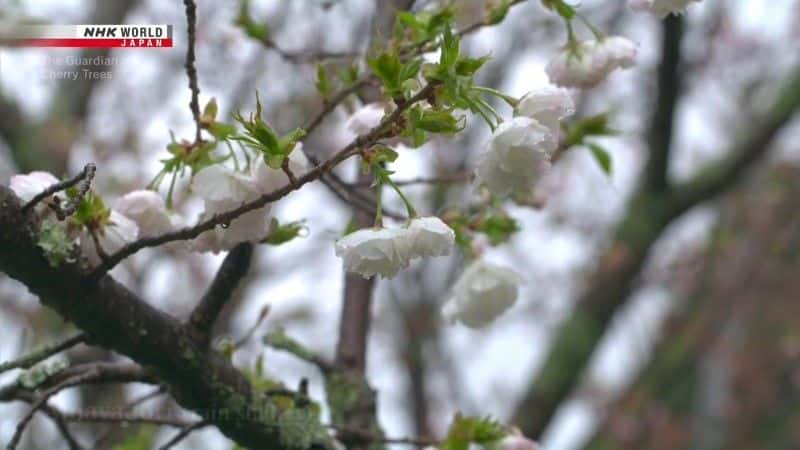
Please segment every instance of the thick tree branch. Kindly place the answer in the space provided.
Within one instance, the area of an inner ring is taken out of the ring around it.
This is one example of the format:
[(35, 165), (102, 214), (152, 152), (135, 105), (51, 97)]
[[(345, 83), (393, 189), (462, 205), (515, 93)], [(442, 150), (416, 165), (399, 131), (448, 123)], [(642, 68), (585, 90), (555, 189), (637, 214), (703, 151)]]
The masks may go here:
[(703, 170), (689, 181), (675, 188), (675, 196), (679, 205), (683, 209), (691, 208), (699, 203), (715, 196), (727, 189), (740, 178), (750, 168), (769, 151), (771, 142), (782, 128), (796, 113), (800, 104), (800, 68), (797, 68), (777, 94), (777, 100), (760, 122), (754, 131), (744, 136), (740, 136), (729, 156)]
[[(288, 410), (282, 408), (272, 399), (255, 392), (245, 376), (235, 369), (227, 358), (195, 341), (188, 328), (172, 317), (150, 306), (109, 276), (103, 276), (91, 283), (86, 282), (83, 268), (77, 263), (65, 263), (57, 267), (51, 267), (37, 243), (38, 225), (36, 216), (22, 214), (18, 198), (7, 187), (0, 187), (0, 270), (22, 283), (45, 304), (76, 325), (89, 336), (91, 344), (114, 350), (151, 369), (180, 405), (199, 414), (227, 436), (241, 445), (255, 448), (300, 449), (329, 447), (329, 437), (313, 411), (306, 407), (296, 406)], [(302, 428), (303, 433), (292, 432)]]
[(668, 178), (670, 151), (672, 144), (675, 113), (676, 105), (680, 97), (682, 88), (681, 59), (681, 48), (684, 31), (684, 19), (678, 15), (670, 15), (663, 22), (662, 45), (662, 58), (658, 70), (657, 99), (656, 108), (651, 123), (647, 141), (650, 152), (644, 179), (647, 187), (656, 192), (663, 191), (668, 188)]
[(232, 296), (242, 279), (246, 276), (251, 264), (254, 248), (253, 243), (241, 243), (232, 249), (225, 258), (209, 288), (191, 314), (188, 323), (195, 334), (195, 338), (204, 345), (208, 345), (211, 340), (212, 328), (222, 309)]

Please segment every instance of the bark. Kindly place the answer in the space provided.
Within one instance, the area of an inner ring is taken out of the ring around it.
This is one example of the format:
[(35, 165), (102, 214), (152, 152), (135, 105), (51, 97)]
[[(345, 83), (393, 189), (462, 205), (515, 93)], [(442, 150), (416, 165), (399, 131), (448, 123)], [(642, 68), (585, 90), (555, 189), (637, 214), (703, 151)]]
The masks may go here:
[(33, 214), (22, 215), (20, 201), (8, 188), (0, 186), (0, 270), (22, 283), (45, 304), (87, 333), (90, 344), (110, 349), (125, 355), (154, 372), (167, 386), (178, 403), (202, 416), (239, 444), (253, 448), (276, 448), (296, 449), (328, 446), (327, 434), (312, 411), (299, 407), (282, 409), (268, 397), (255, 392), (246, 377), (233, 367), (229, 360), (192, 337), (188, 327), (169, 315), (152, 307), (116, 281), (109, 275), (105, 275), (95, 282), (87, 282), (85, 268), (78, 263), (65, 263), (53, 268), (48, 262), (41, 248), (36, 245), (39, 224)]

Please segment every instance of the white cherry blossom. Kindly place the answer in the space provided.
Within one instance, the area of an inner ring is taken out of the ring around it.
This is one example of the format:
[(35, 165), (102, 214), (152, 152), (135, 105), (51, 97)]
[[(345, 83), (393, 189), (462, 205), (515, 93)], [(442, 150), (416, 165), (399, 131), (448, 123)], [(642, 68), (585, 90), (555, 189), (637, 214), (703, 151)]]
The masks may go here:
[(449, 322), (459, 322), (470, 328), (481, 328), (487, 326), (516, 302), (518, 295), (519, 276), (511, 269), (480, 260), (476, 260), (468, 266), (453, 286), (452, 297), (442, 306), (442, 315)]
[(498, 445), (498, 450), (540, 450), (540, 446), (534, 441), (520, 434), (515, 433), (507, 436), (500, 441)]
[(523, 96), (517, 105), (515, 111), (516, 115), (530, 118), (536, 120), (550, 130), (556, 142), (560, 133), (560, 121), (574, 114), (575, 110), (574, 102), (568, 90), (563, 88), (547, 85), (533, 90)]
[(450, 254), (455, 242), (455, 234), (453, 230), (440, 219), (437, 217), (423, 217), (413, 219), (408, 227), (408, 237), (410, 241), (410, 253), (412, 257), (427, 257), (444, 256)]
[(60, 181), (49, 172), (39, 171), (34, 171), (27, 174), (23, 174), (13, 175), (10, 179), (10, 189), (24, 202), (28, 202), (33, 199), (36, 195), (42, 192), (47, 188)]
[(516, 117), (501, 124), (495, 131), (490, 139), (486, 149), (479, 157), (476, 170), (477, 177), (491, 192), (497, 195), (507, 195), (513, 192), (519, 192), (529, 190), (541, 178), (542, 174), (550, 168), (550, 155), (557, 145), (551, 130), (537, 121), (527, 117)]
[[(139, 231), (135, 222), (122, 214), (112, 209), (107, 222), (99, 227), (94, 231), (98, 242), (103, 252), (107, 255), (113, 254), (129, 243), (133, 242), (139, 237)], [(84, 228), (81, 232), (79, 239), (82, 253), (88, 260), (91, 264), (96, 265), (100, 263), (99, 253), (94, 243), (94, 239), (88, 230)]]
[(405, 228), (382, 228), (378, 229), (368, 228), (359, 230), (344, 236), (336, 242), (335, 249), (336, 255), (343, 259), (344, 267), (347, 272), (357, 273), (367, 278), (377, 275), (392, 279), (401, 269), (408, 267), (410, 259), (410, 247), (409, 230)]
[(148, 190), (135, 190), (115, 200), (112, 206), (114, 210), (134, 221), (138, 227), (140, 236), (144, 237), (149, 236), (155, 236), (169, 231), (173, 229), (175, 224), (171, 218), (166, 208), (164, 201), (160, 195), (155, 192)]
[(547, 65), (546, 70), (551, 82), (562, 87), (571, 87), (586, 88), (594, 86), (604, 79), (613, 71), (619, 68), (628, 68), (634, 65), (637, 52), (636, 44), (626, 38), (617, 36), (612, 36), (597, 40), (589, 40), (568, 45), (555, 55)]
[[(199, 219), (202, 221), (210, 218), (217, 214), (227, 212), (256, 199), (269, 190), (250, 174), (246, 174), (218, 164), (207, 167), (196, 174), (191, 183), (192, 191), (204, 199), (205, 210)], [(218, 252), (231, 249), (237, 244), (243, 242), (258, 242), (268, 234), (270, 219), (270, 204), (244, 214), (236, 218), (228, 224), (219, 226), (198, 236), (190, 245), (193, 250), (203, 252)]]
[(385, 105), (380, 102), (375, 102), (364, 105), (353, 113), (348, 120), (346, 124), (347, 130), (356, 135), (362, 135), (368, 133), (370, 130), (379, 125), (382, 119), (385, 115)]
[[(253, 165), (252, 172), (252, 178), (261, 192), (265, 194), (281, 188), (289, 183), (289, 179), (286, 173), (281, 169), (274, 169), (268, 166), (264, 163), (263, 158), (259, 158)], [(296, 179), (305, 174), (309, 168), (309, 162), (304, 152), (302, 143), (297, 143), (288, 158), (288, 168)]]

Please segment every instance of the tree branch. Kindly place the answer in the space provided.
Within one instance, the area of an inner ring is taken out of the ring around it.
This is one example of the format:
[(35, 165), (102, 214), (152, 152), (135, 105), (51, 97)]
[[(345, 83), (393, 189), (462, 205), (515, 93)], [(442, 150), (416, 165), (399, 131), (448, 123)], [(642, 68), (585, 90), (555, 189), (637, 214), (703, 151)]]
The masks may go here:
[(201, 421), (190, 424), (186, 426), (166, 443), (158, 449), (161, 450), (167, 450), (175, 446), (181, 441), (187, 437), (193, 432), (208, 425), (209, 424), (205, 422)]
[(745, 136), (741, 136), (728, 156), (718, 162), (707, 167), (689, 181), (675, 188), (675, 197), (680, 208), (687, 209), (715, 196), (729, 188), (735, 182), (750, 168), (769, 151), (771, 142), (786, 123), (790, 121), (800, 108), (800, 68), (797, 68), (783, 85), (777, 95), (777, 100), (762, 119), (755, 131)]
[(269, 346), (292, 354), (300, 359), (312, 364), (319, 368), (323, 374), (327, 374), (333, 371), (334, 367), (328, 362), (286, 334), (284, 330), (280, 329), (269, 332), (265, 335), (262, 340), (264, 344)]
[(680, 68), (681, 60), (681, 48), (684, 31), (684, 19), (678, 15), (670, 15), (663, 21), (662, 44), (662, 56), (658, 71), (657, 97), (656, 108), (651, 121), (648, 137), (650, 152), (646, 168), (644, 181), (649, 189), (655, 192), (665, 191), (669, 185), (668, 177), (670, 153), (673, 137), (675, 110), (682, 88), (682, 76)]
[(86, 343), (87, 337), (84, 333), (80, 333), (61, 342), (45, 347), (19, 359), (0, 364), (0, 374), (9, 370), (18, 368), (27, 369), (44, 360), (56, 354), (82, 343)]
[[(72, 434), (62, 413), (56, 408), (46, 404), (38, 409), (51, 419), (58, 429), (70, 450), (81, 450), (81, 447), (77, 440)], [(3, 398), (2, 401), (11, 401), (16, 400), (25, 402), (31, 404), (35, 403), (37, 399), (33, 393), (25, 391), (17, 393), (12, 397)]]
[(191, 99), (189, 104), (196, 127), (195, 138), (195, 143), (201, 142), (201, 132), (202, 126), (200, 118), (199, 93), (199, 88), (197, 72), (195, 65), (196, 22), (196, 5), (194, 0), (183, 0), (187, 22), (187, 50), (185, 64), (185, 68), (189, 82), (189, 86), (191, 93)]
[(83, 374), (68, 378), (62, 381), (56, 385), (48, 389), (37, 399), (33, 402), (29, 411), (18, 424), (14, 433), (6, 448), (9, 450), (14, 450), (18, 444), (27, 425), (30, 422), (37, 411), (47, 406), (47, 401), (53, 396), (65, 389), (71, 387), (91, 382), (94, 379), (99, 378), (103, 374), (99, 371), (90, 370)]
[[(232, 440), (247, 447), (300, 450), (312, 447), (329, 448), (330, 438), (311, 407), (295, 405), (288, 414), (271, 398), (255, 391), (245, 376), (233, 367), (226, 357), (194, 340), (189, 328), (174, 318), (152, 307), (109, 276), (105, 275), (90, 283), (86, 281), (83, 268), (77, 263), (65, 263), (57, 267), (51, 267), (37, 242), (39, 220), (33, 215), (22, 214), (18, 198), (5, 186), (0, 187), (0, 270), (24, 284), (40, 300), (86, 333), (92, 344), (119, 352), (153, 371), (180, 405), (199, 414)], [(67, 368), (65, 376), (73, 374)], [(303, 433), (292, 432), (302, 428)]]
[(246, 276), (251, 264), (254, 248), (252, 243), (239, 243), (228, 253), (211, 284), (191, 314), (188, 324), (192, 329), (198, 342), (206, 346), (210, 343), (213, 325), (222, 309), (231, 297), (242, 279)]

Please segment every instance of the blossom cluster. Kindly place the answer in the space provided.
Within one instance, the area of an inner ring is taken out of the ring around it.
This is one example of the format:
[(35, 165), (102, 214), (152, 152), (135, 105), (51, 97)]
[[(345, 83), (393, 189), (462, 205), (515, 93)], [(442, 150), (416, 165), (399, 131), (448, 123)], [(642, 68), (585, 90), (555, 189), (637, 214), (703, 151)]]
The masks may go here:
[(349, 234), (336, 242), (336, 254), (343, 258), (345, 270), (367, 277), (378, 275), (389, 278), (395, 276), (400, 270), (409, 266), (411, 260), (415, 258), (443, 256), (450, 254), (455, 241), (455, 232), (437, 217), (423, 217), (412, 219), (407, 226), (396, 228), (372, 228), (362, 229)]
[[(175, 230), (183, 224), (183, 220), (177, 215), (169, 211), (163, 198), (153, 190), (134, 190), (117, 199), (107, 208), (97, 196), (87, 202), (86, 213), (63, 224), (68, 236), (75, 239), (84, 257), (93, 265), (98, 264), (103, 256), (111, 254), (139, 238), (156, 236)], [(199, 220), (209, 219), (217, 214), (227, 212), (289, 183), (288, 177), (284, 171), (271, 168), (259, 157), (246, 172), (233, 169), (221, 164), (213, 164), (199, 171), (192, 179), (191, 190), (204, 200), (204, 209)], [(217, 227), (201, 234), (187, 245), (191, 250), (202, 252), (217, 252), (229, 250), (241, 242), (258, 242), (264, 239), (270, 231), (270, 204), (239, 216), (223, 227)], [(10, 181), (10, 187), (23, 202), (30, 201), (36, 195), (59, 181), (55, 176), (47, 172), (36, 171), (28, 174), (13, 175)], [(302, 151), (293, 151), (288, 159), (288, 169), (299, 177), (307, 170), (308, 163)], [(37, 206), (37, 211), (45, 217), (49, 215), (47, 207), (42, 204)]]
[[(461, 56), (457, 40), (447, 28), (442, 35), (440, 62), (420, 71), (421, 63), (402, 62), (397, 55), (385, 54), (369, 63), (387, 93), (387, 102), (371, 103), (354, 112), (346, 126), (354, 135), (364, 135), (380, 126), (388, 111), (397, 108), (396, 100), (426, 80), (446, 85), (444, 102), (454, 103), (455, 107), (413, 106), (405, 117), (411, 131), (395, 133), (381, 144), (385, 146), (403, 142), (423, 143), (426, 133), (452, 134), (463, 129), (463, 121), (452, 113), (467, 106), (482, 115), (492, 127), (492, 134), (478, 156), (474, 170), (477, 182), (498, 199), (530, 192), (549, 169), (554, 155), (564, 144), (561, 135), (564, 121), (576, 112), (570, 88), (591, 88), (615, 71), (635, 65), (637, 45), (622, 36), (606, 36), (585, 20), (595, 39), (578, 40), (572, 27), (575, 11), (561, 0), (546, 0), (543, 4), (563, 17), (568, 29), (568, 43), (552, 57), (545, 70), (552, 84), (537, 88), (516, 100), (491, 89), (472, 89), (471, 76), (486, 59)], [(300, 176), (308, 171), (308, 162), (302, 148), (303, 129), (279, 137), (261, 118), (261, 103), (248, 120), (238, 114), (235, 119), (245, 127), (245, 135), (238, 135), (235, 127), (216, 121), (217, 107), (213, 98), (202, 114), (202, 125), (216, 139), (192, 144), (172, 142), (167, 148), (174, 157), (165, 161), (164, 173), (176, 174), (191, 168), (190, 190), (204, 201), (200, 221), (208, 220), (238, 208), (290, 183), (291, 176)], [(420, 217), (390, 178), (385, 160), (365, 162), (376, 174), (378, 190), (388, 185), (396, 189), (408, 207), (410, 220), (403, 226), (383, 228), (378, 204), (377, 226), (352, 232), (335, 242), (335, 254), (342, 258), (345, 270), (365, 276), (394, 277), (415, 259), (449, 255), (455, 245), (456, 232), (438, 217)], [(93, 264), (137, 239), (163, 234), (183, 225), (183, 220), (171, 211), (162, 197), (153, 190), (136, 190), (116, 199), (109, 208), (92, 191), (83, 201), (87, 205), (64, 224), (65, 233), (78, 244), (85, 258)], [(443, 314), (449, 321), (458, 321), (470, 327), (485, 326), (516, 302), (519, 278), (511, 269), (489, 263), (479, 258), (468, 265), (452, 288), (453, 296), (444, 306)], [(194, 251), (215, 253), (229, 250), (241, 242), (263, 242), (274, 224), (269, 203), (199, 235), (185, 246)], [(59, 180), (50, 173), (36, 172), (11, 178), (11, 188), (25, 202)], [(701, 0), (628, 0), (634, 11), (645, 11), (660, 16), (683, 13), (690, 4)], [(216, 144), (223, 141), (239, 141), (245, 153), (255, 151), (242, 169), (233, 154), (221, 159), (211, 153)], [(474, 92), (494, 93), (514, 107), (513, 117), (505, 120)], [(38, 214), (49, 215), (48, 209), (40, 205)], [(494, 124), (486, 117), (489, 110), (497, 120)], [(232, 157), (234, 168), (224, 162)]]

